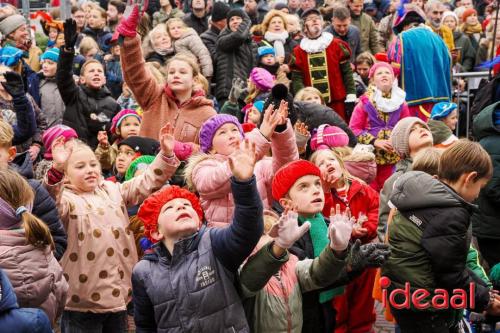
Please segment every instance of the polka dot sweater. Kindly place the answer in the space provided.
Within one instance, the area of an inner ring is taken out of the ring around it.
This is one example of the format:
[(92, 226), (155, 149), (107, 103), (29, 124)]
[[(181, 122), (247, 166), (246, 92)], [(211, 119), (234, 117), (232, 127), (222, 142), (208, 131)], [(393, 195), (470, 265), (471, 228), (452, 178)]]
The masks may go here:
[(52, 186), (45, 184), (49, 191), (56, 199), (61, 217), (68, 235), (68, 247), (61, 261), (65, 279), (69, 282), (69, 288), (65, 310), (85, 312), (90, 311), (96, 313), (124, 311), (131, 296), (131, 272), (138, 259), (133, 233), (128, 229), (129, 219), (126, 207), (142, 203), (147, 196), (160, 188), (174, 173), (180, 162), (175, 158), (168, 159), (158, 156), (145, 173), (122, 184), (103, 181), (93, 193), (82, 193), (69, 186), (65, 186), (60, 182)]

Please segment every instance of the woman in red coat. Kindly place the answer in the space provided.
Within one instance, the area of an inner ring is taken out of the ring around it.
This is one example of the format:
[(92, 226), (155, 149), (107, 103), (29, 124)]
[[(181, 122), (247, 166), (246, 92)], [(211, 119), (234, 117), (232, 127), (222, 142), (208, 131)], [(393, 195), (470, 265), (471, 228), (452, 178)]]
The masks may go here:
[[(330, 216), (330, 210), (338, 205), (344, 210), (348, 208), (353, 216), (357, 221), (352, 231), (351, 240), (360, 239), (363, 244), (371, 242), (376, 236), (378, 220), (379, 194), (368, 185), (356, 178), (351, 176), (346, 169), (342, 160), (336, 153), (328, 149), (318, 151), (312, 155), (311, 160), (321, 171), (322, 180), (325, 194), (325, 205), (322, 213)], [(335, 297), (333, 301), (336, 312), (336, 326), (335, 333), (360, 333), (373, 332), (373, 325), (377, 319), (374, 310), (374, 301), (372, 293), (376, 271), (375, 269), (368, 269), (354, 279), (346, 286), (343, 295)]]

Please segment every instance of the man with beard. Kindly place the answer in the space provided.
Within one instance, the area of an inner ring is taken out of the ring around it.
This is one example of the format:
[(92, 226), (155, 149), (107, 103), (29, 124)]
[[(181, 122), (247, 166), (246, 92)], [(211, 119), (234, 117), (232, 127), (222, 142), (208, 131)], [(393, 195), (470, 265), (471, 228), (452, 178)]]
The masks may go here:
[(107, 22), (110, 29), (110, 30), (114, 32), (115, 28), (121, 20), (125, 11), (126, 8), (126, 4), (120, 0), (112, 0), (108, 3), (106, 15), (107, 13)]
[(427, 20), (426, 24), (437, 34), (441, 37), (450, 51), (453, 51), (455, 48), (454, 42), (453, 33), (450, 28), (442, 24), (442, 17), (445, 10), (445, 6), (438, 0), (431, 0), (425, 4), (425, 9)]
[(250, 18), (252, 25), (256, 25), (262, 23), (263, 19), (265, 15), (268, 11), (267, 3), (266, 1), (256, 0), (245, 0), (243, 9)]
[(208, 28), (208, 16), (207, 5), (205, 0), (193, 0), (191, 4), (192, 12), (184, 16), (183, 19), (184, 22), (187, 26), (192, 28), (200, 35), (205, 32)]
[(323, 19), (318, 9), (313, 8), (305, 11), (301, 17), (304, 23), (304, 37), (299, 45), (294, 50), (295, 62), (292, 66), (292, 78), (294, 91), (297, 92), (305, 86), (311, 86), (316, 88), (321, 92), (326, 104), (338, 113), (343, 119), (347, 120), (353, 108), (356, 101), (355, 87), (352, 69), (349, 61), (351, 54), (348, 44), (338, 38), (334, 38), (332, 34), (327, 32), (323, 32)]

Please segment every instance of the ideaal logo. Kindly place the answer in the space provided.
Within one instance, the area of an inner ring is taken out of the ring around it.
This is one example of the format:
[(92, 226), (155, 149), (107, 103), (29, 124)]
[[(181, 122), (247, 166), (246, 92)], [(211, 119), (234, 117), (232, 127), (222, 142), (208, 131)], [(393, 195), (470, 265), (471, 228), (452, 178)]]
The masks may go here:
[[(388, 289), (392, 282), (388, 277), (380, 277), (380, 285), (382, 289), (382, 297), (384, 307), (390, 306), (396, 309), (407, 309), (414, 308), (419, 310), (423, 310), (431, 308), (438, 309), (447, 309), (451, 308), (456, 309), (475, 308), (475, 301), (474, 297), (475, 293), (475, 285), (472, 281), (469, 286), (469, 292), (462, 289), (454, 289), (452, 294), (450, 295), (448, 291), (444, 289), (435, 289), (433, 294), (424, 289), (417, 289), (413, 291), (409, 291), (411, 287), (409, 282), (406, 282), (404, 289), (397, 288), (388, 293), (387, 287)], [(396, 298), (399, 300), (404, 298), (404, 302), (400, 303), (396, 303)], [(469, 304), (468, 306), (467, 299), (469, 299)]]

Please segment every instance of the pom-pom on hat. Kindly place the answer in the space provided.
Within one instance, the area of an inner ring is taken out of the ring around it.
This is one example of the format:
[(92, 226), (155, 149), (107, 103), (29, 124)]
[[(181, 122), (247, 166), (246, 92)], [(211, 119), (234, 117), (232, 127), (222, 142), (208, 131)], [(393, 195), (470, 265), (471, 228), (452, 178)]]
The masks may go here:
[(267, 91), (271, 90), (274, 85), (275, 77), (265, 69), (258, 67), (254, 67), (256, 68), (253, 68), (250, 74), (250, 79), (255, 85), (259, 90), (267, 92)]
[(430, 118), (434, 120), (439, 120), (445, 118), (449, 115), (455, 110), (457, 109), (457, 104), (449, 102), (441, 102), (434, 105), (431, 112)]
[(312, 175), (320, 177), (320, 171), (318, 167), (312, 163), (308, 161), (304, 160), (297, 160), (287, 164), (278, 170), (275, 175), (272, 182), (272, 194), (273, 198), (277, 201), (282, 198), (286, 196), (290, 189), (295, 183), (298, 179), (307, 175)]
[(258, 56), (259, 58), (264, 56), (267, 55), (271, 54), (271, 55), (275, 56), (275, 51), (273, 47), (269, 46), (262, 46), (258, 48)]
[(112, 120), (112, 125), (110, 130), (112, 134), (116, 134), (116, 130), (121, 127), (120, 126), (122, 121), (126, 118), (130, 116), (136, 117), (139, 121), (140, 122), (141, 122), (141, 118), (138, 113), (134, 110), (130, 109), (123, 109), (114, 116)]
[(51, 151), (53, 142), (58, 138), (62, 136), (65, 138), (65, 141), (78, 138), (76, 131), (72, 128), (65, 125), (55, 125), (45, 130), (42, 136), (42, 142), (45, 148), (44, 158), (50, 160), (52, 159), (52, 153)]
[(349, 138), (347, 134), (341, 129), (339, 127), (323, 124), (314, 132), (311, 138), (310, 145), (313, 151), (324, 149), (347, 146), (349, 142)]
[(235, 125), (239, 129), (242, 140), (244, 137), (244, 133), (240, 123), (237, 118), (231, 115), (225, 114), (219, 114), (211, 117), (204, 122), (200, 128), (199, 137), (200, 146), (201, 150), (205, 153), (209, 152), (212, 147), (213, 138), (217, 130), (222, 126), (227, 123), (231, 123)]
[(133, 178), (137, 170), (141, 170), (145, 169), (154, 161), (155, 157), (156, 156), (148, 155), (143, 155), (133, 160), (130, 164), (126, 171), (125, 176), (125, 181), (127, 181)]
[(396, 124), (391, 133), (390, 139), (393, 147), (395, 151), (399, 154), (401, 158), (405, 158), (410, 155), (409, 148), (409, 137), (411, 129), (416, 123), (420, 124), (428, 130), (430, 131), (429, 127), (425, 122), (420, 119), (416, 117), (407, 117), (402, 119)]
[(118, 148), (124, 145), (128, 146), (132, 149), (137, 153), (141, 155), (156, 155), (160, 148), (160, 143), (156, 140), (150, 138), (138, 136), (131, 136), (118, 143)]
[(161, 209), (164, 205), (170, 201), (178, 198), (182, 198), (190, 201), (193, 208), (196, 212), (200, 220), (200, 226), (203, 220), (203, 212), (198, 198), (194, 194), (187, 190), (176, 186), (169, 186), (156, 192), (151, 195), (143, 202), (138, 211), (137, 215), (144, 225), (144, 233), (151, 241), (156, 242), (151, 236), (151, 233), (157, 230), (158, 220)]
[(369, 78), (372, 78), (376, 71), (381, 68), (387, 68), (392, 74), (394, 77), (394, 70), (392, 66), (389, 63), (385, 62), (377, 62), (370, 68), (369, 73)]
[(59, 48), (51, 48), (49, 49), (48, 49), (41, 55), (40, 60), (42, 61), (46, 60), (50, 60), (57, 63), (59, 58), (60, 52)]

